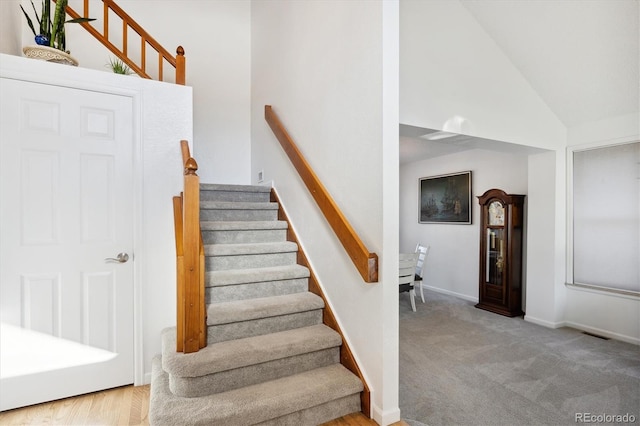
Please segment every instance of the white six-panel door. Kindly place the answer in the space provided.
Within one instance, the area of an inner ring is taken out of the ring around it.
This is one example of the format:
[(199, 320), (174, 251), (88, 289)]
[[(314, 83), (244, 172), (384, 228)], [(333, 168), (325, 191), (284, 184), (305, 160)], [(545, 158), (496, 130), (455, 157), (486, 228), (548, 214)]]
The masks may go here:
[(133, 185), (132, 180), (133, 102), (129, 97), (2, 78), (0, 82), (0, 306), (0, 410), (7, 409), (133, 383)]

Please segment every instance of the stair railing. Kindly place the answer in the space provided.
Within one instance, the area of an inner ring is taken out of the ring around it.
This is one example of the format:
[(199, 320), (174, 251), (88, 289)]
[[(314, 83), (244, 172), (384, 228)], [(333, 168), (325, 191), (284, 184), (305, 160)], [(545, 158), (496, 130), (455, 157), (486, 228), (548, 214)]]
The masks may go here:
[(270, 105), (265, 105), (265, 119), (319, 207), (324, 216), (332, 228), (365, 282), (373, 283), (378, 281), (378, 256), (374, 253), (370, 253), (328, 192), (294, 142)]
[[(103, 0), (103, 29), (102, 33), (89, 22), (80, 23), (84, 28), (141, 77), (149, 79), (153, 78), (147, 73), (146, 58), (147, 45), (158, 53), (158, 81), (164, 81), (163, 69), (166, 62), (175, 69), (175, 84), (185, 85), (186, 79), (186, 61), (184, 55), (184, 50), (182, 46), (178, 46), (175, 57), (171, 54), (121, 8), (112, 0)], [(109, 37), (109, 22), (110, 10), (122, 20), (122, 48), (116, 46)], [(128, 32), (129, 28), (136, 32), (140, 37), (140, 61), (136, 62), (128, 56)], [(74, 19), (82, 17), (89, 18), (89, 0), (83, 0), (83, 10), (81, 15), (69, 6), (66, 7), (66, 13)]]
[(181, 140), (182, 161), (184, 168), (184, 190), (179, 196), (173, 197), (174, 223), (176, 242), (177, 294), (177, 323), (176, 332), (177, 352), (192, 353), (206, 346), (206, 324), (204, 279), (205, 267), (204, 248), (201, 235), (199, 215), (200, 211), (198, 166), (195, 159), (191, 157), (187, 141)]

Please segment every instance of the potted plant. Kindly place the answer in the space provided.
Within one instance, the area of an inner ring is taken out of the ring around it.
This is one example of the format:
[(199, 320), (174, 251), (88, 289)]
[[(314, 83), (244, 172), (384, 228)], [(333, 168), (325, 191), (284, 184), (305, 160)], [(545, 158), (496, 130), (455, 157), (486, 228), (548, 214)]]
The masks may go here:
[[(41, 46), (48, 46), (67, 54), (66, 48), (65, 23), (76, 23), (92, 21), (96, 19), (83, 17), (75, 19), (66, 20), (66, 7), (69, 0), (56, 0), (52, 21), (51, 6), (51, 0), (42, 0), (42, 6), (40, 16), (38, 13), (32, 0), (31, 3), (39, 28), (37, 33), (33, 22), (22, 6), (20, 5), (28, 25), (34, 34), (36, 43)], [(52, 60), (41, 55), (38, 55), (43, 59)], [(26, 55), (30, 56), (24, 49)]]
[(133, 72), (121, 59), (115, 58), (110, 58), (109, 63), (104, 66), (110, 67), (113, 72), (113, 73), (125, 75), (129, 75), (133, 74)]

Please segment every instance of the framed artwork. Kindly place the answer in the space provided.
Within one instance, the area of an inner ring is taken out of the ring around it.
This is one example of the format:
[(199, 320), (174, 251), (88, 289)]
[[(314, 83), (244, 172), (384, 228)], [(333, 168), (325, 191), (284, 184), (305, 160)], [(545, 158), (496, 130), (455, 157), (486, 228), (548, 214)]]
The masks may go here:
[(420, 178), (419, 181), (419, 223), (472, 224), (471, 183), (471, 171), (466, 171), (457, 173)]

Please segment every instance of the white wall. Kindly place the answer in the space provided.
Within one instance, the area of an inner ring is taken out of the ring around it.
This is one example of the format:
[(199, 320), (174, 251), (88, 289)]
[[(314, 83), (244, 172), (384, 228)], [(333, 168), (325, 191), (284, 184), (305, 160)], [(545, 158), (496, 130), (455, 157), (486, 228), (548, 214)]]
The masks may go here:
[(458, 0), (401, 0), (401, 26), (400, 123), (442, 130), (448, 120), (456, 116), (464, 117), (468, 122), (457, 132), (485, 138), (548, 149), (552, 149), (564, 146), (566, 135), (565, 127), (543, 101), (500, 49)]
[[(117, 0), (118, 4), (171, 53), (175, 54), (177, 46), (181, 45), (185, 48), (186, 66), (186, 84), (193, 87), (193, 101), (194, 127), (193, 132), (194, 154), (199, 166), (199, 174), (203, 182), (219, 183), (246, 184), (250, 182), (250, 13), (250, 0), (211, 0), (207, 1), (189, 0)], [(66, 24), (67, 48), (80, 63), (80, 67), (110, 72), (105, 66), (114, 55), (77, 24)], [(90, 16), (99, 19), (96, 23), (102, 28), (102, 1), (90, 0)], [(22, 16), (22, 45), (33, 44), (33, 36)], [(113, 16), (110, 20), (110, 34), (117, 39), (121, 36), (121, 23)], [(153, 75), (157, 66), (157, 55), (148, 53), (146, 70)], [(132, 53), (139, 49), (139, 40), (129, 31), (129, 48)], [(77, 11), (82, 11), (82, 0), (70, 0), (69, 5)], [(173, 68), (165, 67), (165, 79), (171, 82), (174, 78)], [(32, 10), (29, 0), (21, 0), (27, 12)]]
[(20, 0), (2, 0), (0, 3), (0, 53), (12, 55), (21, 55), (21, 23), (25, 20), (19, 7), (20, 3)]
[[(435, 290), (455, 295), (474, 302), (478, 302), (479, 280), (479, 257), (480, 207), (476, 197), (493, 188), (501, 189), (508, 193), (527, 195), (527, 157), (523, 155), (501, 153), (484, 150), (472, 150), (449, 155), (406, 164), (400, 166), (400, 252), (412, 252), (418, 242), (431, 247), (425, 267), (424, 283)], [(464, 171), (472, 170), (472, 225), (434, 224), (419, 224), (418, 219), (418, 187), (420, 178)], [(525, 212), (528, 202), (525, 198)]]
[(0, 70), (3, 77), (16, 78), (78, 88), (132, 96), (134, 100), (134, 125), (136, 129), (134, 153), (134, 169), (135, 217), (131, 218), (134, 222), (135, 295), (136, 317), (136, 384), (150, 383), (151, 357), (161, 352), (160, 332), (163, 328), (175, 325), (175, 246), (173, 230), (173, 213), (171, 199), (182, 190), (183, 182), (179, 140), (192, 138), (192, 95), (190, 87), (131, 78), (80, 68), (6, 55), (0, 55)]
[[(564, 151), (551, 152), (530, 155), (528, 165), (528, 195), (527, 212), (528, 216), (526, 232), (527, 244), (525, 298), (526, 296), (526, 320), (544, 326), (555, 328), (563, 325), (564, 309), (564, 293), (565, 249), (564, 214), (565, 210), (564, 189)], [(558, 191), (561, 195), (557, 196)]]
[[(386, 424), (399, 420), (398, 397), (397, 217), (398, 141), (398, 113), (397, 80), (398, 58), (397, 31), (397, 2), (367, 1), (333, 2), (260, 1), (252, 3), (252, 175), (255, 183), (258, 171), (263, 170), (266, 182), (273, 182), (332, 307), (361, 366), (372, 391), (372, 414), (379, 423)], [(265, 103), (272, 106), (321, 180), (369, 249), (380, 256), (379, 283), (365, 284), (301, 182), (263, 118)]]

